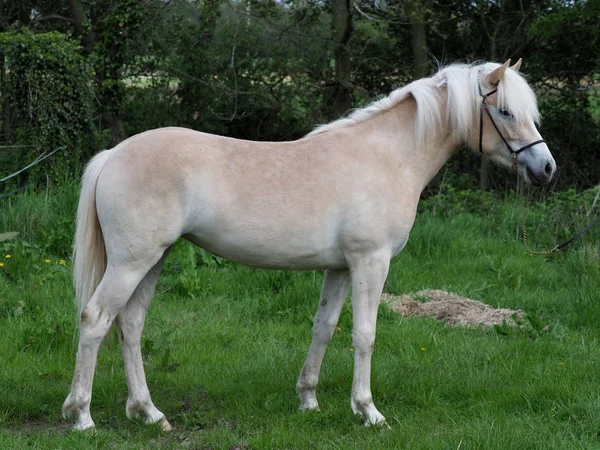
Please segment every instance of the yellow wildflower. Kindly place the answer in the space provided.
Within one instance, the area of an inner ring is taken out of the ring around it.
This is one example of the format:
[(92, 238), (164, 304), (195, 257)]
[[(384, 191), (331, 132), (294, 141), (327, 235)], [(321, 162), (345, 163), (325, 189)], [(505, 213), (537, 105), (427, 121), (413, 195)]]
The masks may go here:
[(425, 346), (424, 348), (423, 346), (420, 350), (423, 352), (426, 350)]
[(7, 254), (6, 253), (5, 258), (8, 259), (12, 258), (12, 255), (11, 254)]
[(60, 260), (59, 263), (61, 265), (65, 265), (65, 260)]
[(0, 262), (0, 267), (3, 267), (4, 265), (4, 263)]
[(47, 260), (46, 258), (45, 263), (50, 263), (51, 262), (48, 258)]

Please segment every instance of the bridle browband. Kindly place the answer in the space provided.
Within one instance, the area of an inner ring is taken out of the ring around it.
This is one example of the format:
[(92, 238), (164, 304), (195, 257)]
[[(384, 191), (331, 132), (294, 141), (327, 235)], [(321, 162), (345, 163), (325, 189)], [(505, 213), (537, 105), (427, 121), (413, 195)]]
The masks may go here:
[(544, 143), (545, 139), (541, 139), (530, 143), (516, 150), (513, 149), (501, 132), (492, 115), (486, 102), (487, 98), (497, 92), (498, 89), (496, 88), (484, 95), (481, 90), (481, 86), (478, 85), (480, 95), (482, 99), (480, 110), (480, 121), (479, 144), (479, 151), (483, 154), (482, 146), (483, 132), (483, 115), (485, 110), (491, 122), (504, 143), (510, 152), (516, 169), (516, 162), (518, 154), (540, 143)]

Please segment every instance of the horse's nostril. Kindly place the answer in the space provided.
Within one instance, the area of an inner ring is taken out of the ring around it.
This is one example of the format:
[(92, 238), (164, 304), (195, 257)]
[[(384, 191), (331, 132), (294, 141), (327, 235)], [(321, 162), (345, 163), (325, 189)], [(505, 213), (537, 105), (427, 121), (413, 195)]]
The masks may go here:
[(547, 176), (551, 175), (553, 168), (552, 169), (552, 165), (549, 161), (544, 168), (545, 173)]

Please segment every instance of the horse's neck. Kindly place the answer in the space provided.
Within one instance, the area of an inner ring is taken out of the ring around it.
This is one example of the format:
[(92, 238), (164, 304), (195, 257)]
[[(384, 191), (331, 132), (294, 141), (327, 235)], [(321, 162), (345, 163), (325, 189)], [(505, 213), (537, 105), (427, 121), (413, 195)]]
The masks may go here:
[[(426, 131), (427, 136), (423, 144), (418, 141), (415, 131), (416, 103), (413, 98), (409, 98), (399, 103), (393, 107), (369, 119), (369, 132), (377, 135), (377, 141), (384, 143), (378, 151), (387, 153), (386, 157), (396, 159), (404, 175), (409, 177), (412, 183), (420, 185), (422, 189), (427, 185), (445, 163), (456, 151), (460, 145), (460, 141), (453, 136), (448, 127), (443, 124)], [(440, 92), (441, 101), (440, 105), (442, 121), (445, 116), (446, 90)]]

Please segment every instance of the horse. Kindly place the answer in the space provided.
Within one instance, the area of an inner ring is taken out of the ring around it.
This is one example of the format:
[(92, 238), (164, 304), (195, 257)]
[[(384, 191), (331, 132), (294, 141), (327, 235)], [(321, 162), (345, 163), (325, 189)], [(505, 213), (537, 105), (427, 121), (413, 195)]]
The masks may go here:
[(540, 120), (535, 94), (519, 71), (521, 60), (510, 67), (510, 59), (504, 63), (455, 64), (439, 69), (433, 76), (414, 81), (383, 98), (336, 121), (318, 127), (299, 140), (283, 142), (259, 142), (229, 138), (173, 127), (145, 131), (97, 154), (85, 169), (78, 206), (74, 248), (74, 281), (79, 318), (79, 342), (71, 390), (63, 406), (63, 417), (75, 419), (74, 429), (83, 430), (95, 427), (90, 412), (93, 380), (99, 345), (115, 321), (122, 350), (128, 388), (126, 416), (157, 424), (167, 431), (172, 428), (163, 413), (153, 403), (146, 382), (140, 345), (143, 326), (161, 269), (176, 240), (181, 237), (216, 255), (259, 269), (325, 270), (310, 347), (296, 385), (301, 410), (319, 410), (316, 392), (321, 364), (348, 293), (352, 291), (354, 367), (350, 407), (368, 425), (385, 424), (385, 419), (374, 404), (370, 386), (371, 360), (374, 347), (378, 307), (391, 259), (407, 245), (421, 192), (450, 157), (464, 144), (507, 166), (515, 166), (527, 183), (540, 186), (551, 181), (557, 167), (535, 124)]

